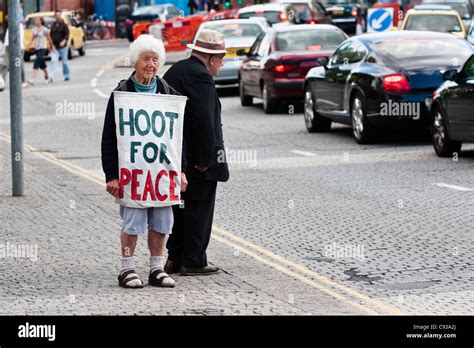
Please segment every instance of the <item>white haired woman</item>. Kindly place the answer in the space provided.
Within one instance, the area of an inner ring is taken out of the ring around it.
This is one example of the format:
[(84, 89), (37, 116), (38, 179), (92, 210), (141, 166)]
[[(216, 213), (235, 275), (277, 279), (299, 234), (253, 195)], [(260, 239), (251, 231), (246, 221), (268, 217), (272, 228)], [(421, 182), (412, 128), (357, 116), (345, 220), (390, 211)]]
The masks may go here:
[[(145, 286), (135, 270), (134, 255), (138, 235), (144, 233), (148, 230), (148, 244), (150, 251), (150, 263), (149, 284), (153, 286), (166, 287), (175, 287), (175, 281), (164, 272), (164, 260), (163, 253), (167, 235), (171, 233), (173, 224), (173, 215), (171, 207), (135, 208), (120, 206), (120, 215), (123, 220), (120, 238), (121, 242), (121, 271), (118, 277), (120, 286), (128, 288), (141, 288)], [(120, 81), (115, 91), (137, 92), (146, 93), (179, 94), (157, 75), (158, 68), (165, 62), (165, 51), (162, 41), (150, 35), (142, 35), (130, 45), (129, 53), (131, 65), (135, 69), (128, 79)], [(106, 189), (113, 197), (118, 197), (119, 191), (119, 170), (113, 93), (107, 105), (101, 144), (102, 160), (102, 165), (106, 178)], [(184, 173), (186, 164), (183, 149), (182, 174), (182, 192), (186, 189), (187, 181)]]

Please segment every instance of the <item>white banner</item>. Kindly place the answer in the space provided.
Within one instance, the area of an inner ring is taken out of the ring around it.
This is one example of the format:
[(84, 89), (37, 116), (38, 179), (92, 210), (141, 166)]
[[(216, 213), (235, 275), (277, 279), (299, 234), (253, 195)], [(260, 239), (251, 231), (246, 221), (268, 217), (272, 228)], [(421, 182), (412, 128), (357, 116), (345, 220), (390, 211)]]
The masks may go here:
[(119, 163), (119, 171), (120, 193), (115, 202), (128, 207), (141, 208), (170, 206), (180, 203), (183, 118), (187, 98), (183, 96), (157, 94), (122, 92), (115, 91), (114, 96), (116, 129)]

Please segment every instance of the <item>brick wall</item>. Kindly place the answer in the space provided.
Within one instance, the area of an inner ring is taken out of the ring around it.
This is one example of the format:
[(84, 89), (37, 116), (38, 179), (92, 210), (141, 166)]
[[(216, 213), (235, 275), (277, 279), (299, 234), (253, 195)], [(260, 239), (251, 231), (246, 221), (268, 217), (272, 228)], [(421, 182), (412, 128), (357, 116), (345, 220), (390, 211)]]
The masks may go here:
[(94, 13), (94, 0), (44, 0), (44, 7), (45, 11), (54, 11), (55, 9), (80, 10), (87, 16)]

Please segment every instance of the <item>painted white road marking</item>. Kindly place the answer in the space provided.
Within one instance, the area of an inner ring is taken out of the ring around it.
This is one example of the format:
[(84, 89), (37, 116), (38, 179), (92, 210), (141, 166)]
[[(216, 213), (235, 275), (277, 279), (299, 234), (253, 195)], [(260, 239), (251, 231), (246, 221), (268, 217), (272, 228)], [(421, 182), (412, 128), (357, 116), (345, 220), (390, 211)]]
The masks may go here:
[(317, 155), (311, 152), (302, 151), (298, 150), (291, 150), (292, 153), (298, 154), (306, 156), (315, 156)]
[(443, 183), (433, 183), (433, 185), (435, 185), (439, 187), (444, 187), (459, 191), (474, 191), (474, 189), (464, 187), (460, 186)]
[(99, 96), (102, 98), (106, 98), (105, 99), (109, 98), (109, 95), (107, 95), (100, 90), (101, 89), (96, 88), (95, 90), (94, 88), (94, 92)]
[(126, 54), (122, 54), (122, 55), (105, 64), (102, 68), (98, 71), (93, 79), (91, 79), (91, 87), (95, 89), (93, 90), (98, 96), (107, 100), (110, 96), (104, 93), (98, 88), (96, 88), (97, 86), (98, 78), (106, 71), (114, 68), (116, 64), (117, 63), (125, 57), (128, 55)]

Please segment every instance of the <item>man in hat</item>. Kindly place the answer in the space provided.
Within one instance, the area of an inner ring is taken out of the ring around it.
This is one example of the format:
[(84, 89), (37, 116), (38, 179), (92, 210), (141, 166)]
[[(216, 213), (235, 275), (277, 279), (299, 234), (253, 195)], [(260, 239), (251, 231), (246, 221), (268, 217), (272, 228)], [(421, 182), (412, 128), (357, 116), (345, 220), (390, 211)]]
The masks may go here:
[(178, 272), (182, 275), (205, 275), (217, 273), (219, 268), (208, 265), (206, 251), (210, 239), (214, 209), (217, 181), (225, 182), (229, 179), (229, 172), (225, 157), (221, 118), (221, 106), (213, 80), (223, 66), (226, 52), (223, 33), (205, 29), (201, 31), (195, 43), (187, 46), (192, 49), (190, 57), (173, 65), (163, 77), (175, 90), (189, 98), (186, 107), (184, 117), (184, 130), (183, 137), (186, 148), (187, 176), (188, 184), (186, 192), (182, 196), (184, 206), (173, 206), (174, 224), (171, 235), (167, 243), (168, 257), (165, 269), (169, 274)]

